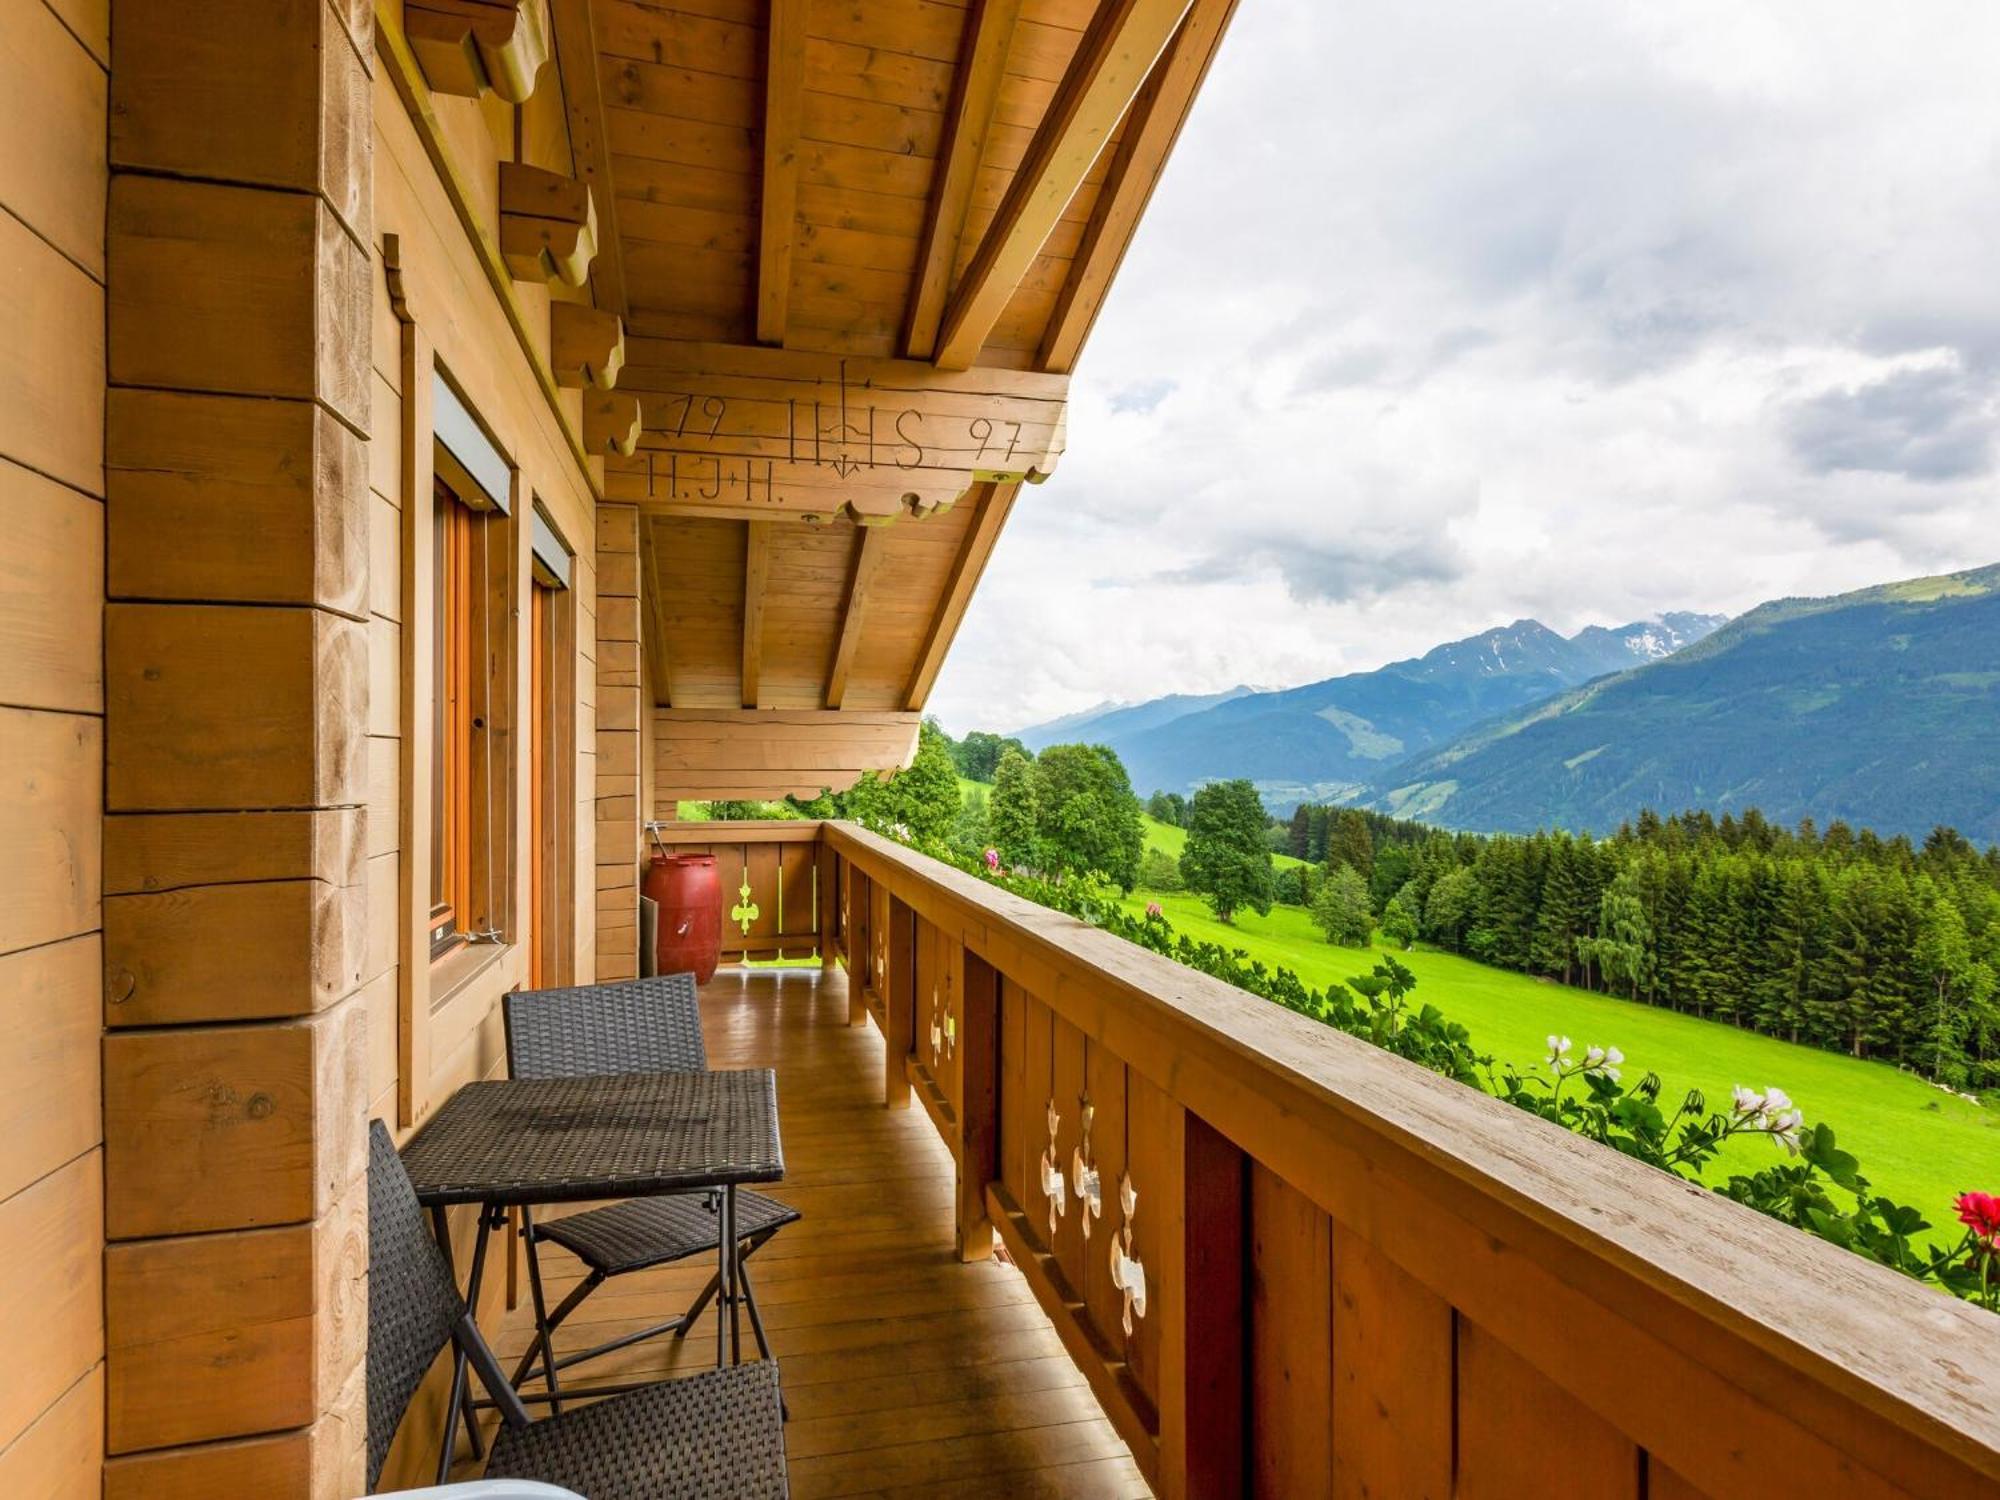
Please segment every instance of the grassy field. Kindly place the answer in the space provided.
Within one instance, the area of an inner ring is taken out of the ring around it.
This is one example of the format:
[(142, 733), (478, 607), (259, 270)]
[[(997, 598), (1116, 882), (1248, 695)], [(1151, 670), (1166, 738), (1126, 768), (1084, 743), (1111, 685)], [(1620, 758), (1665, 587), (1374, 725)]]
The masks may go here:
[[(1543, 1055), (1550, 1032), (1570, 1035), (1580, 1051), (1587, 1044), (1617, 1045), (1626, 1055), (1628, 1080), (1649, 1069), (1660, 1074), (1670, 1096), (1694, 1085), (1719, 1102), (1734, 1084), (1783, 1087), (1812, 1122), (1829, 1122), (1878, 1190), (1922, 1209), (1935, 1225), (1952, 1227), (1950, 1200), (1964, 1189), (2000, 1190), (2000, 1110), (1966, 1103), (1890, 1067), (1796, 1045), (1724, 1025), (1477, 964), (1452, 954), (1422, 948), (1395, 956), (1418, 976), (1417, 996), (1466, 1026), (1480, 1049), (1526, 1066)], [(1368, 971), (1377, 955), (1327, 944), (1301, 907), (1275, 907), (1267, 917), (1241, 913), (1232, 927), (1217, 922), (1197, 896), (1135, 893), (1128, 902), (1135, 913), (1157, 899), (1178, 931), (1243, 949), (1269, 965), (1288, 967), (1317, 988)], [(1766, 1140), (1732, 1142), (1722, 1165), (1755, 1170), (1782, 1155)]]

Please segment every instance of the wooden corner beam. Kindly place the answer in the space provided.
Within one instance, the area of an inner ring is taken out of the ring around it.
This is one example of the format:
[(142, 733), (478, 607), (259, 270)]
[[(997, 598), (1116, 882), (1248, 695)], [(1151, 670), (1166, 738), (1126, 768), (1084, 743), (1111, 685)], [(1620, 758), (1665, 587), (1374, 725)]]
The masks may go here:
[(1195, 0), (1134, 104), (1112, 165), (1052, 315), (1036, 362), (1039, 368), (1053, 372), (1070, 372), (1101, 307), (1237, 6), (1239, 0)]
[(988, 228), (947, 311), (934, 362), (943, 370), (968, 370), (1071, 199), (1098, 158), (1189, 9), (1192, 0), (1105, 0), (1073, 59), (1047, 115), (1035, 135), (992, 224)]
[(977, 510), (962, 542), (937, 612), (934, 616), (904, 694), (904, 707), (915, 712), (924, 706), (1020, 487), (1018, 483), (980, 484), (964, 504), (976, 504)]
[(907, 357), (927, 360), (934, 355), (975, 185), (996, 108), (1022, 0), (977, 0), (966, 22), (960, 58), (947, 115), (946, 136), (927, 212), (916, 284), (904, 337)]
[(857, 528), (857, 536), (837, 647), (829, 670), (824, 705), (829, 709), (841, 709), (852, 662), (861, 634), (867, 601), (886, 549), (888, 527), (883, 525), (865, 525)]
[(786, 332), (793, 252), (796, 237), (799, 158), (805, 91), (805, 53), (809, 0), (769, 0), (757, 290), (756, 333), (758, 343), (782, 345)]
[(764, 614), (770, 563), (771, 521), (749, 521), (747, 525), (743, 614), (741, 683), (743, 705), (747, 710), (761, 707), (761, 662)]

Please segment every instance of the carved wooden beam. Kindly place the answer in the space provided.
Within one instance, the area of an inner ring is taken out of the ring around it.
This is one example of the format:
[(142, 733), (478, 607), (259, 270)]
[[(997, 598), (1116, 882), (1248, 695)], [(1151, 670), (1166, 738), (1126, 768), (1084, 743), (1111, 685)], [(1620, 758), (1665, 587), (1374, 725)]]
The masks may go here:
[(979, 480), (1038, 482), (1052, 472), (1063, 446), (1068, 376), (985, 369), (952, 375), (920, 362), (636, 338), (620, 389), (640, 396), (645, 428), (636, 462), (607, 464), (607, 495), (661, 514), (888, 520), (947, 508)]
[(988, 337), (1057, 223), (1184, 17), (1192, 0), (1104, 0), (1067, 70), (1062, 83), (948, 307), (934, 358), (942, 369), (966, 369), (975, 363)]
[(605, 391), (616, 386), (626, 356), (623, 322), (618, 315), (579, 304), (552, 302), (550, 307), (551, 327), (551, 362), (557, 384), (571, 388), (589, 385)]
[(404, 32), (431, 88), (438, 93), (474, 97), (489, 89), (510, 103), (521, 104), (533, 94), (539, 70), (549, 55), (542, 0), (406, 0)]
[(587, 450), (594, 454), (616, 454), (630, 458), (635, 452), (640, 438), (642, 411), (639, 398), (629, 393), (614, 391), (587, 396), (584, 405), (584, 439)]
[(570, 286), (581, 286), (586, 280), (598, 243), (595, 203), (588, 185), (559, 173), (514, 162), (500, 164), (501, 251), (509, 267), (518, 280), (545, 281), (558, 277)]

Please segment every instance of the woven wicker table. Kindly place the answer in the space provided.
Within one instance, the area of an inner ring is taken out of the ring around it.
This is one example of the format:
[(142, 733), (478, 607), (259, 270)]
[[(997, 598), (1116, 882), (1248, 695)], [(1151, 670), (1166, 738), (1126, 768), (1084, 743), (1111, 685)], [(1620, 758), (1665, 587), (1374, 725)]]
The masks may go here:
[[(484, 1081), (463, 1086), (400, 1153), (420, 1203), (432, 1210), (435, 1233), (451, 1258), (444, 1210), (453, 1205), (478, 1204), (481, 1210), (468, 1281), (467, 1302), (476, 1312), (489, 1235), (504, 1230), (509, 1207), (623, 1198), (710, 1188), (719, 1189), (718, 1310), (717, 1364), (740, 1357), (736, 1255), (736, 1189), (740, 1184), (777, 1182), (785, 1175), (772, 1070), (753, 1069)], [(560, 1410), (560, 1400), (631, 1389), (629, 1385), (556, 1390), (553, 1351), (543, 1348), (550, 1391), (543, 1397)], [(466, 1404), (465, 1369), (460, 1357), (448, 1411)]]

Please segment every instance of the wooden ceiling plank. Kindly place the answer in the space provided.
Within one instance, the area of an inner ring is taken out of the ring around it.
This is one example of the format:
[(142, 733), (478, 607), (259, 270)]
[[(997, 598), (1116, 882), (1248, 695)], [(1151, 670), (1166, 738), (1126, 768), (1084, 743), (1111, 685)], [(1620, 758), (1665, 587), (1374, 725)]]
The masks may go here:
[(978, 485), (974, 496), (978, 509), (966, 533), (904, 693), (905, 709), (919, 712), (925, 704), (1017, 494), (1019, 483)]
[(744, 572), (741, 692), (743, 706), (748, 709), (761, 708), (763, 620), (770, 565), (770, 541), (773, 522), (751, 521), (747, 523), (747, 543)]
[(757, 291), (756, 334), (758, 342), (780, 346), (784, 341), (789, 303), (792, 258), (796, 239), (801, 135), (805, 104), (805, 60), (809, 0), (770, 0), (767, 44)]
[(1107, 0), (1078, 48), (1055, 99), (950, 302), (935, 355), (939, 368), (969, 370), (1045, 241), (1099, 156), (1189, 9), (1192, 0)]
[(853, 564), (842, 610), (839, 638), (828, 676), (825, 693), (825, 707), (832, 710), (842, 707), (851, 666), (861, 637), (867, 602), (887, 547), (888, 527), (878, 525), (858, 527)]
[(629, 312), (613, 184), (610, 147), (606, 129), (591, 0), (550, 0), (552, 26), (569, 122), (573, 175), (588, 185), (602, 222), (603, 243), (591, 270), (595, 305), (623, 316)]
[(1091, 329), (1236, 8), (1238, 0), (1196, 0), (1131, 109), (1115, 159), (1038, 350), (1037, 367), (1051, 371), (1070, 372)]
[(929, 359), (935, 351), (977, 177), (1005, 78), (1007, 61), (1021, 7), (1021, 0), (976, 0), (974, 11), (967, 17), (962, 54), (948, 111), (941, 161), (927, 212), (917, 278), (904, 335), (905, 354), (912, 359)]

